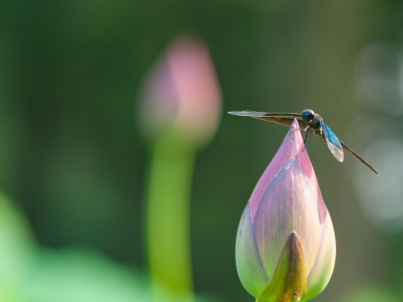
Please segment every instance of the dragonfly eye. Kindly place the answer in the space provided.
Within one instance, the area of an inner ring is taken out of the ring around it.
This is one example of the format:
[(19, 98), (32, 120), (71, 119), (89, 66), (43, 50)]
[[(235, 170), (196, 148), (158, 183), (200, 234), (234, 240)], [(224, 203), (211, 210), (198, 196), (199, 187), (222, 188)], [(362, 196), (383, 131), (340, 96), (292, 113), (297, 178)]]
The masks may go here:
[(309, 122), (313, 120), (315, 115), (313, 111), (314, 110), (309, 109), (305, 109), (307, 110), (304, 110), (302, 114), (302, 118), (305, 122)]

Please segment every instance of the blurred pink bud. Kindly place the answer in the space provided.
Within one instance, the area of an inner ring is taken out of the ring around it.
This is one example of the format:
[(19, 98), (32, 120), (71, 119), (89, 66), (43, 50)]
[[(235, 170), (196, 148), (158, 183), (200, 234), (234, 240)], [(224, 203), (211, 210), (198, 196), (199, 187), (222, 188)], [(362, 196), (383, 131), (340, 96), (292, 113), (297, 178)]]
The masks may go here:
[(295, 120), (282, 145), (257, 184), (245, 209), (238, 230), (236, 246), (236, 261), (238, 274), (244, 288), (259, 301), (305, 301), (313, 298), (323, 291), (330, 279), (335, 263), (336, 247), (334, 231), (330, 216), (322, 197), (316, 176), (306, 150), (299, 128), (298, 124)]
[(197, 142), (205, 142), (213, 136), (217, 128), (221, 111), (221, 96), (219, 86), (207, 48), (203, 42), (197, 39), (188, 37), (174, 41), (153, 67), (145, 82), (141, 95), (140, 104), (140, 121), (145, 133), (153, 137), (170, 130)]

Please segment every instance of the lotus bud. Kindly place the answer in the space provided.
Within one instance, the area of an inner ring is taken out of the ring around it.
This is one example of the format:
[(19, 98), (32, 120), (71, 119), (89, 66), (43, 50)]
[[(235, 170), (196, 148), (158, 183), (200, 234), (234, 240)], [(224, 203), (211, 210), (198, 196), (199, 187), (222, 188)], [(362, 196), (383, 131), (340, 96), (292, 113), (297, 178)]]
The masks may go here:
[(239, 277), (244, 288), (260, 302), (307, 301), (321, 293), (328, 283), (334, 268), (336, 251), (335, 235), (330, 215), (323, 200), (316, 176), (306, 150), (297, 121), (294, 121), (282, 145), (257, 184), (243, 213), (238, 230), (236, 245), (236, 264)]
[(140, 97), (139, 119), (145, 134), (152, 138), (156, 136), (170, 132), (200, 144), (206, 143), (214, 134), (217, 128), (221, 112), (221, 96), (219, 86), (207, 48), (203, 42), (197, 39), (188, 37), (179, 39), (173, 42), (157, 62), (146, 79)]
[(188, 37), (177, 40), (170, 44), (151, 70), (145, 81), (140, 95), (138, 115), (143, 134), (149, 143), (148, 179), (147, 183), (145, 228), (147, 241), (147, 255), (155, 301), (194, 301), (191, 260), (189, 225), (191, 181), (197, 148), (207, 144), (217, 130), (221, 109), (221, 98), (218, 84), (208, 50), (204, 43), (197, 39)]

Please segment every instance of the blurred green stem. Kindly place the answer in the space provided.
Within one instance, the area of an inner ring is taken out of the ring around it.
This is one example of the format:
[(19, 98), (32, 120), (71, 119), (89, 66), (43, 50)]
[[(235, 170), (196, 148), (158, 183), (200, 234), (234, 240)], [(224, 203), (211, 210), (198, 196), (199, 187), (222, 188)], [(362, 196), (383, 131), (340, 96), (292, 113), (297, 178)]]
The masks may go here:
[(181, 301), (193, 301), (193, 288), (190, 249), (190, 239), (189, 224), (191, 188), (193, 169), (196, 153), (195, 147), (191, 143), (171, 134), (166, 134), (156, 141), (151, 150), (151, 161), (150, 161), (147, 193), (147, 226), (148, 256), (155, 297), (157, 302), (168, 300), (158, 288), (158, 284), (164, 284)]

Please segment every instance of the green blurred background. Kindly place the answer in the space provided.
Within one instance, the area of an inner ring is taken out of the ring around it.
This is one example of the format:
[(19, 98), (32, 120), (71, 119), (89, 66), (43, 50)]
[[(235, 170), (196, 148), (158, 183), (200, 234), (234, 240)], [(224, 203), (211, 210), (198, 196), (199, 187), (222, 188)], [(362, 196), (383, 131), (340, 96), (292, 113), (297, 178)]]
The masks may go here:
[(209, 0), (204, 1), (54, 0), (4, 0), (0, 7), (0, 185), (3, 191), (13, 198), (28, 221), (34, 236), (41, 246), (56, 251), (73, 245), (99, 251), (122, 266), (139, 271), (146, 271), (143, 241), (143, 206), (147, 150), (139, 132), (134, 110), (143, 78), (155, 61), (173, 39), (184, 34), (195, 34), (208, 45), (221, 87), (224, 107), (221, 125), (212, 143), (199, 153), (196, 161), (191, 204), (191, 243), (195, 292), (217, 297), (223, 301), (253, 301), (240, 284), (236, 273), (234, 250), (236, 231), (244, 206), (259, 178), (279, 147), (287, 131), (285, 127), (256, 120), (229, 116), (225, 111), (240, 110), (299, 112), (308, 107), (319, 113), (330, 127), (345, 143), (371, 163), (382, 175), (378, 177), (348, 154), (343, 164), (338, 163), (319, 139), (313, 137), (308, 150), (335, 227), (337, 246), (337, 256), (334, 274), (327, 288), (315, 301), (362, 301), (348, 296), (349, 292), (378, 288), (403, 299), (403, 237), (402, 180), (403, 152), (402, 114), (403, 103), (402, 0), (281, 1)]

